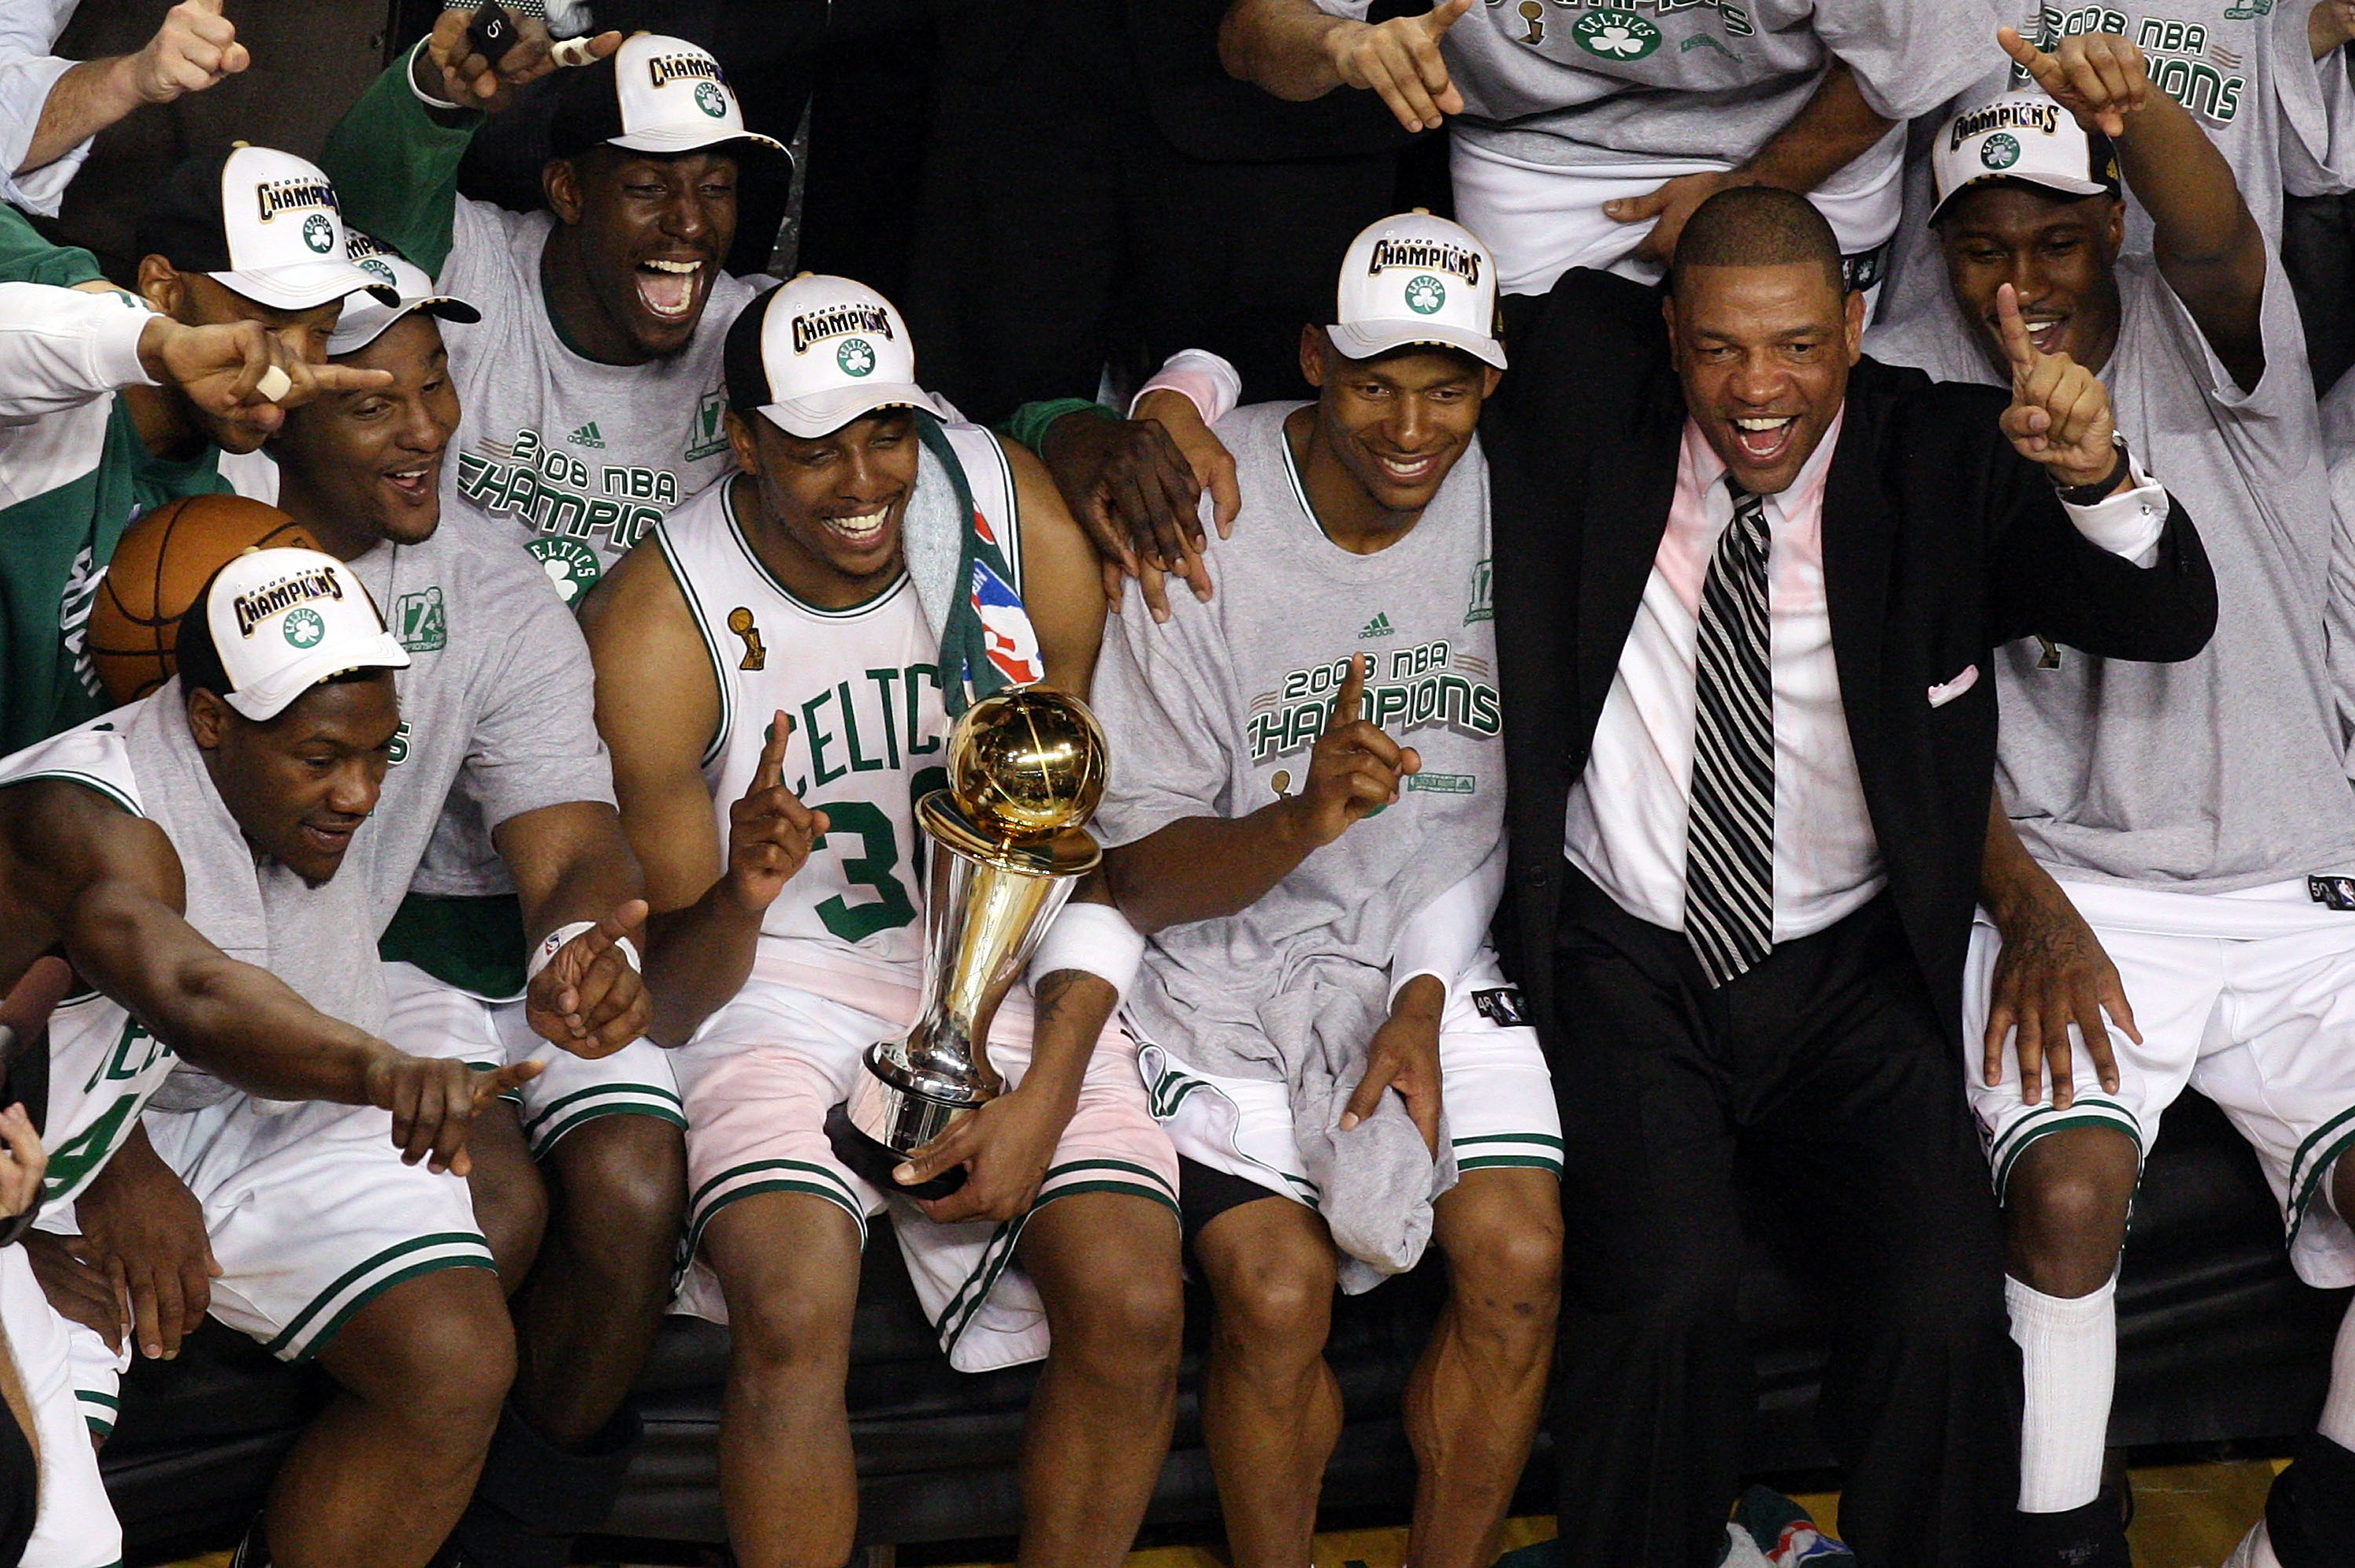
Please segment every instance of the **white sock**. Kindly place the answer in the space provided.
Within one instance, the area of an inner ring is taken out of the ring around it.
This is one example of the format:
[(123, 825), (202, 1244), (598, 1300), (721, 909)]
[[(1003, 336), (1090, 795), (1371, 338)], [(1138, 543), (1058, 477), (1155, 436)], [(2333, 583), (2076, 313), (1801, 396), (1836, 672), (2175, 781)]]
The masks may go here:
[(2337, 1335), (2328, 1389), (2318, 1430), (2325, 1437), (2345, 1448), (2355, 1451), (2355, 1303), (2351, 1303)]
[(2061, 1512), (2093, 1502), (2099, 1493), (2116, 1364), (2115, 1275), (2097, 1290), (2076, 1299), (2047, 1296), (2008, 1276), (2005, 1282), (2011, 1336), (2022, 1351), (2026, 1399), (2021, 1439), (2019, 1510), (2033, 1513)]

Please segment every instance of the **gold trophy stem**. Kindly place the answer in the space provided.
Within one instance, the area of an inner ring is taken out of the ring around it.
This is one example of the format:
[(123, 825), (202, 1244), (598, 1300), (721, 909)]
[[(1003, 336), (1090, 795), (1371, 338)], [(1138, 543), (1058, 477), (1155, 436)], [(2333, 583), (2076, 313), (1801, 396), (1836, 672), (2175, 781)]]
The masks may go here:
[(906, 1036), (872, 1045), (850, 1098), (828, 1118), (827, 1130), (844, 1163), (883, 1190), (925, 1198), (943, 1196), (964, 1183), (962, 1167), (913, 1187), (901, 1187), (890, 1177), (909, 1152), (941, 1136), (960, 1118), (1003, 1092), (1003, 1079), (987, 1060), (987, 1031), (1007, 992), (1019, 980), (1041, 935), (1083, 876), (1101, 861), (1101, 853), (1086, 832), (1072, 828), (1038, 844), (994, 842), (961, 814), (943, 789), (918, 802), (917, 818), (932, 841), (925, 912), (922, 1012)]

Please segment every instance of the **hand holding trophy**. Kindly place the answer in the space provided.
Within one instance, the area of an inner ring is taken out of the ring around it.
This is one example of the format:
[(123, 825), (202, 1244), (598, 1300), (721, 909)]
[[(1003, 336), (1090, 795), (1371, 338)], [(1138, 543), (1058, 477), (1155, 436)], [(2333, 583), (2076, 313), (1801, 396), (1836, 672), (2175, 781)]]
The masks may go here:
[(1107, 744), (1096, 720), (1081, 700), (1047, 687), (1007, 690), (976, 703), (957, 721), (946, 746), (950, 786), (919, 801), (916, 815), (933, 844), (926, 891), (922, 1002), (917, 1023), (903, 1039), (880, 1042), (866, 1053), (866, 1074), (826, 1122), (829, 1139), (843, 1162), (879, 1188), (922, 1199), (946, 1196), (965, 1180), (962, 1166), (911, 1188), (896, 1184), (890, 1172), (963, 1116), (1004, 1091), (1003, 1080), (987, 1061), (986, 1038), (995, 1013), (1059, 909), (1103, 856), (1084, 826), (1102, 798), (1107, 773)]

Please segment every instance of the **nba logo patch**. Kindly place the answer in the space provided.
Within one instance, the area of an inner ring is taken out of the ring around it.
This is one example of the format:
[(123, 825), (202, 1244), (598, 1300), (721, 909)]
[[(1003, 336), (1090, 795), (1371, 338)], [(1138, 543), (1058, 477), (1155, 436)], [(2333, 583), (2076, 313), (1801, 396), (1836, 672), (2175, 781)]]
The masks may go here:
[(1043, 680), (1043, 664), (1033, 629), (1021, 600), (1010, 586), (985, 562), (975, 561), (970, 599), (982, 629), (986, 655), (1006, 680), (1024, 686)]

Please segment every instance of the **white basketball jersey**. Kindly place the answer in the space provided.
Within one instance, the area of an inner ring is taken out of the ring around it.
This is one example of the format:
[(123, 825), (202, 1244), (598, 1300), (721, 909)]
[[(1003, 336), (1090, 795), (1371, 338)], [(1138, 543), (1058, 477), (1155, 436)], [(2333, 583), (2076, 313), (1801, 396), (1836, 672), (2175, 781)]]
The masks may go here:
[[(44, 1185), (44, 1202), (50, 1207), (72, 1200), (136, 1127), (140, 1110), (172, 1071), (176, 1054), (118, 1004), (94, 991), (69, 999), (53, 1012), (48, 1026), (49, 1083), (42, 1136), (50, 1156)], [(47, 778), (67, 779), (94, 790), (134, 815), (145, 816), (126, 747), (116, 725), (121, 710), (54, 736), (0, 761), (0, 788)]]
[[(762, 567), (734, 513), (730, 482), (711, 485), (666, 518), (654, 533), (703, 635), (719, 687), (722, 716), (701, 762), (724, 845), (731, 805), (742, 796), (757, 768), (774, 714), (782, 709), (794, 719), (783, 763), (783, 783), (806, 805), (828, 814), (828, 832), (764, 916), (762, 948), (815, 967), (854, 954), (870, 965), (918, 966), (926, 842), (915, 823), (913, 802), (946, 783), (943, 749), (947, 723), (939, 681), (940, 647), (912, 581), (904, 573), (870, 600), (845, 609), (818, 609), (794, 597)], [(1012, 471), (994, 435), (975, 426), (944, 426), (979, 510), (998, 539), (1019, 589), (1019, 526)]]

